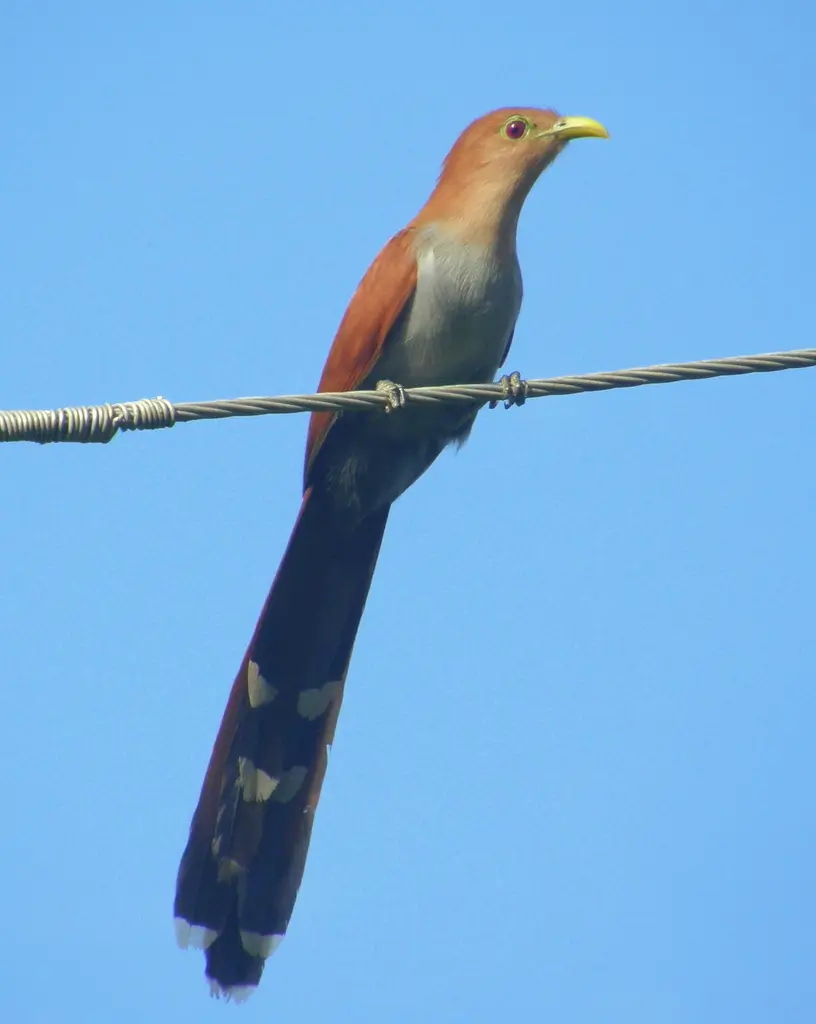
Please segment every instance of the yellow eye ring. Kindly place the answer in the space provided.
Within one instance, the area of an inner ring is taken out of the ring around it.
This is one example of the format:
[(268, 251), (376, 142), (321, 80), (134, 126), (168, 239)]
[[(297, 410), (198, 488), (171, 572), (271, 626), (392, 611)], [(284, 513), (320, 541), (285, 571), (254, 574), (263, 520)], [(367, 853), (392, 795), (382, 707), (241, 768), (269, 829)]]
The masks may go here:
[(514, 116), (506, 122), (503, 128), (503, 133), (505, 137), (513, 141), (516, 141), (526, 136), (530, 128), (529, 122), (524, 118), (520, 116)]

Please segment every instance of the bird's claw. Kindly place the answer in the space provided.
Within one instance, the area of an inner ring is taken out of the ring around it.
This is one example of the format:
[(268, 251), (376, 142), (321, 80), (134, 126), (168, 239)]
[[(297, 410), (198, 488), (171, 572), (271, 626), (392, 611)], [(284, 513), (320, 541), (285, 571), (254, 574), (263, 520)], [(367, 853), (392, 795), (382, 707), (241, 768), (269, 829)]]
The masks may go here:
[(527, 399), (529, 386), (527, 381), (521, 378), (520, 372), (516, 371), (508, 375), (503, 375), (498, 382), (503, 392), (503, 399), (495, 399), (488, 404), (492, 410), (503, 400), (505, 409), (523, 405)]
[(402, 408), (406, 405), (408, 397), (404, 387), (389, 380), (385, 379), (378, 381), (375, 386), (375, 390), (386, 395), (388, 404), (385, 407), (386, 413)]

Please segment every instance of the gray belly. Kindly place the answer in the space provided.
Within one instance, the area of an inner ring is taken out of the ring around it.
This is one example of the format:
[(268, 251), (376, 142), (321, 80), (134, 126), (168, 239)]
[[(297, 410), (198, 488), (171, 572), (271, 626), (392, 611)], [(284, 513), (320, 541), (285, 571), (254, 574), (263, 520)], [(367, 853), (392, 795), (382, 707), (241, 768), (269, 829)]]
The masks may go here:
[[(522, 297), (521, 277), (515, 254), (504, 260), (473, 246), (439, 242), (419, 249), (417, 292), (385, 343), (383, 354), (363, 387), (371, 387), (384, 378), (406, 387), (483, 382), (494, 379), (514, 328)], [(448, 443), (466, 439), (477, 411), (468, 406), (444, 404), (411, 408), (410, 401), (407, 408), (390, 413), (341, 417), (332, 428), (314, 468), (333, 501), (357, 519), (394, 500), (428, 468)]]
[(448, 242), (427, 247), (418, 257), (418, 278), (415, 296), (393, 336), (388, 339), (375, 376), (388, 378), (407, 387), (455, 383), (474, 383), (493, 379), (501, 361), (520, 309), (522, 294), (521, 277), (516, 256), (501, 259), (479, 247)]

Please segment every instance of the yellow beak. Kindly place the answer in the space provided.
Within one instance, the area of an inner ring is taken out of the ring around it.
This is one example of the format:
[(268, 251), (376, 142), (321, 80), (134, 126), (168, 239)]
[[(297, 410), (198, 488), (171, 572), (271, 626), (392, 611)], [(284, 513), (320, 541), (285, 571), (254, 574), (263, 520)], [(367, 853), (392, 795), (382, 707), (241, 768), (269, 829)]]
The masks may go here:
[(559, 139), (568, 140), (579, 138), (595, 137), (600, 138), (609, 138), (609, 134), (606, 128), (599, 122), (590, 118), (578, 116), (560, 118), (551, 128), (541, 133), (539, 137), (554, 137)]

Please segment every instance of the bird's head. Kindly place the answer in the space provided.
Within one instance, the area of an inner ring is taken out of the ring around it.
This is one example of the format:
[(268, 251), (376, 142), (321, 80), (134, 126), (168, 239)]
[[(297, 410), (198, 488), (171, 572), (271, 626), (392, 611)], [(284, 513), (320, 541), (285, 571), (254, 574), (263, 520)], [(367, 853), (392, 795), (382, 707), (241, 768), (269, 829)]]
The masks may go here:
[(514, 224), (525, 198), (539, 176), (573, 138), (609, 138), (606, 128), (596, 120), (577, 116), (564, 117), (549, 109), (507, 107), (494, 111), (475, 120), (461, 134), (445, 159), (437, 186), (425, 210), (433, 216), (462, 217), (471, 221), (478, 208), (486, 216), (495, 215)]

